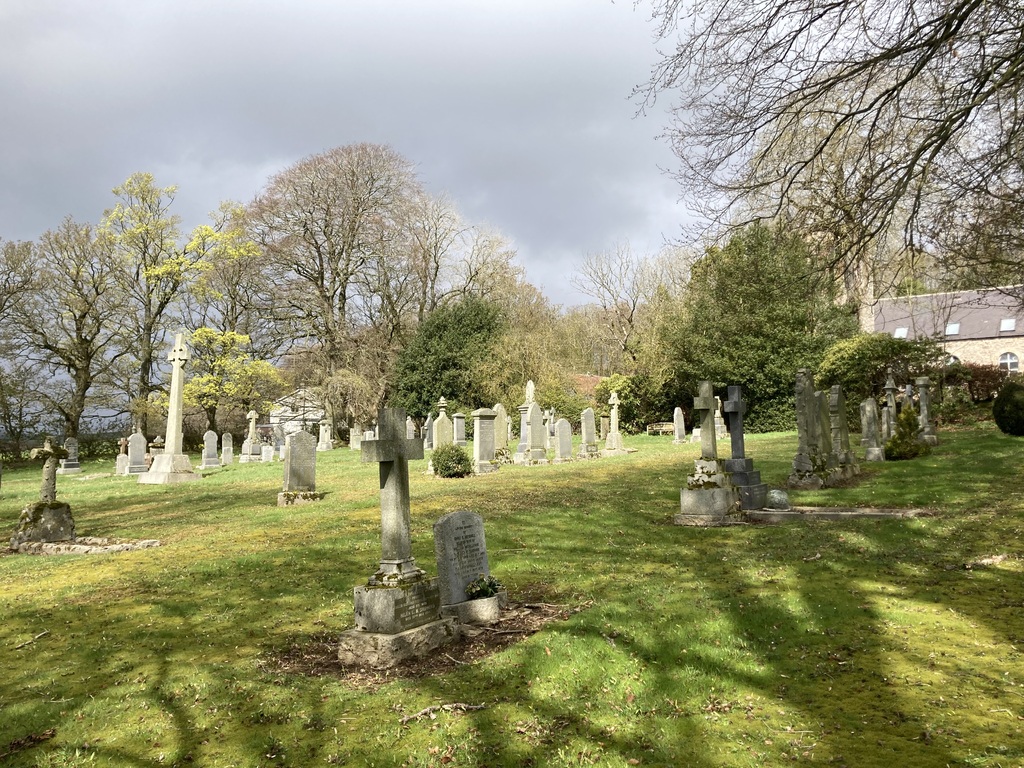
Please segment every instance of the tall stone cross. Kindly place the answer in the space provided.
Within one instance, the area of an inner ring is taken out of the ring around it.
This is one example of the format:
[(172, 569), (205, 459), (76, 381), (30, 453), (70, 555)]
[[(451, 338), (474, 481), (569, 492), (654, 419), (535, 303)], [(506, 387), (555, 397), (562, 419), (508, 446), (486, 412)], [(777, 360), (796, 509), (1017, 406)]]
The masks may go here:
[(422, 459), (424, 455), (422, 440), (406, 438), (406, 410), (395, 408), (382, 408), (378, 414), (378, 438), (373, 440), (363, 440), (361, 447), (362, 462), (378, 462), (381, 504), (382, 534), (382, 556), (379, 570), (368, 580), (371, 586), (393, 586), (422, 579), (425, 573), (417, 567), (411, 551), (409, 483), (409, 459)]
[(700, 381), (698, 397), (694, 399), (694, 409), (700, 415), (701, 431), (701, 458), (706, 459), (717, 459), (717, 451), (714, 418), (716, 407), (716, 400), (713, 394), (712, 386), (710, 380)]
[(56, 478), (59, 459), (67, 457), (68, 453), (63, 447), (54, 447), (49, 436), (45, 436), (43, 447), (33, 449), (30, 453), (30, 458), (35, 459), (39, 458), (44, 460), (40, 498), (40, 502), (54, 502), (56, 498)]
[(745, 457), (743, 418), (747, 408), (747, 404), (742, 397), (742, 388), (738, 386), (728, 386), (728, 398), (723, 405), (724, 416), (728, 424), (731, 442), (731, 459), (741, 459)]
[(172, 369), (166, 439), (166, 452), (175, 455), (182, 453), (183, 403), (183, 396), (184, 378), (183, 367), (189, 359), (189, 353), (184, 341), (184, 334), (178, 333), (175, 338), (175, 344), (167, 359), (172, 363)]
[(246, 417), (249, 421), (249, 426), (247, 438), (250, 442), (250, 445), (255, 445), (257, 441), (256, 432), (256, 424), (258, 417), (258, 413), (254, 410), (250, 410), (246, 415)]
[(890, 411), (892, 418), (895, 419), (896, 415), (896, 396), (897, 388), (894, 380), (892, 368), (890, 366), (887, 370), (887, 379), (883, 388), (885, 393), (886, 403)]

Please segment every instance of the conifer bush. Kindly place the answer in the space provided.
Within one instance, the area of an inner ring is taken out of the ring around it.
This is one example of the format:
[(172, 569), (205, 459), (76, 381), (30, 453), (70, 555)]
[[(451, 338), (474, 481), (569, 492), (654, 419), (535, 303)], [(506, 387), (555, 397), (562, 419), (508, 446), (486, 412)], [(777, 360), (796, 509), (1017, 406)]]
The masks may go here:
[(1013, 379), (1008, 379), (999, 390), (993, 405), (993, 417), (997, 426), (1003, 433), (1015, 436), (1024, 436), (1024, 386)]
[(472, 464), (470, 455), (462, 448), (452, 442), (434, 449), (431, 460), (435, 475), (446, 478), (453, 478), (464, 477), (472, 474)]
[(906, 460), (931, 453), (931, 446), (919, 440), (920, 429), (917, 411), (909, 405), (905, 405), (897, 417), (894, 427), (894, 434), (885, 444), (884, 448), (886, 460)]

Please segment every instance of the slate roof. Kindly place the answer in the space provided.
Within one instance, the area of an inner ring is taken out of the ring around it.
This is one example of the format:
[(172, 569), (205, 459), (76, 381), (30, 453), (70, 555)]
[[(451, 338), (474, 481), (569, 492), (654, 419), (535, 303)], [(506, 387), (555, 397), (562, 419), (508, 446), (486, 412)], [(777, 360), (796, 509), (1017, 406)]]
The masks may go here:
[[(1024, 336), (1024, 308), (1017, 297), (1006, 293), (1007, 289), (992, 289), (926, 294), (917, 296), (878, 300), (876, 304), (874, 330), (894, 335), (898, 328), (907, 328), (906, 338), (935, 337), (945, 340), (975, 340), (997, 338), (1015, 338)], [(1013, 330), (1000, 330), (1002, 322), (1011, 319), (1015, 320)], [(954, 322), (960, 324), (956, 333), (947, 333)], [(1021, 286), (1012, 286), (1019, 291)]]

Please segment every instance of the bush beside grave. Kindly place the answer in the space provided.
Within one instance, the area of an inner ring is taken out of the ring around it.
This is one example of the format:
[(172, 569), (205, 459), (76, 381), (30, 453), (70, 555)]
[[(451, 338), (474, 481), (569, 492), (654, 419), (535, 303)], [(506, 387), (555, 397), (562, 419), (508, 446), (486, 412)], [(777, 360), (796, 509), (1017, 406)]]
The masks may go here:
[(447, 444), (433, 450), (431, 461), (435, 475), (446, 478), (453, 478), (464, 477), (472, 474), (472, 462), (468, 453), (459, 446), (452, 444)]
[(906, 405), (899, 414), (896, 420), (893, 436), (884, 444), (885, 459), (892, 460), (906, 460), (929, 454), (931, 450), (931, 446), (920, 441), (918, 437), (920, 430), (917, 411), (913, 408)]
[(1013, 379), (1009, 379), (1001, 387), (993, 405), (993, 417), (997, 426), (1003, 433), (1015, 436), (1024, 436), (1024, 386)]

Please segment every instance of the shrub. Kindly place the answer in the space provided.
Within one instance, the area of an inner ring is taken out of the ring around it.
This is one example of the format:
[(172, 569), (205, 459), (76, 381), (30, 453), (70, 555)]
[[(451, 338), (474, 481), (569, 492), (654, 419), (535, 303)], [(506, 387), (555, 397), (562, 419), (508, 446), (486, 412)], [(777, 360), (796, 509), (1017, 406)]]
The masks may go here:
[(931, 453), (931, 446), (917, 439), (920, 430), (917, 411), (909, 405), (905, 405), (896, 420), (894, 427), (894, 434), (885, 444), (884, 448), (886, 460), (904, 460)]
[(459, 446), (452, 443), (434, 449), (431, 460), (435, 475), (446, 478), (454, 478), (463, 477), (472, 474), (472, 464), (471, 459), (467, 452)]
[(962, 363), (966, 386), (974, 403), (989, 402), (997, 395), (1009, 372), (994, 365), (989, 365), (973, 363)]
[(993, 417), (997, 426), (1003, 433), (1015, 436), (1024, 436), (1024, 387), (1014, 379), (1008, 379), (1000, 389), (993, 405)]
[(496, 579), (492, 576), (486, 576), (482, 574), (472, 581), (466, 586), (465, 591), (468, 599), (472, 600), (485, 598), (494, 596), (504, 589), (504, 586)]

